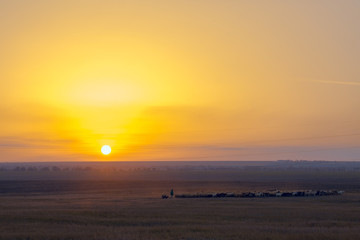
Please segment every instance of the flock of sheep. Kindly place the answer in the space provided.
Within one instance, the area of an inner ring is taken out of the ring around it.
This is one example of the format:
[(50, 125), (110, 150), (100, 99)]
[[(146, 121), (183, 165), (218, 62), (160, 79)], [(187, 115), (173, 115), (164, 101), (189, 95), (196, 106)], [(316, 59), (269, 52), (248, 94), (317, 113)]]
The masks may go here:
[[(259, 197), (257, 198), (264, 197), (298, 197), (317, 196), (340, 195), (344, 193), (344, 191), (328, 190), (307, 190), (305, 191), (280, 191), (258, 192), (245, 192), (237, 194), (235, 193), (209, 193), (187, 194), (181, 194), (175, 195), (175, 198), (254, 198)], [(168, 196), (163, 194), (162, 198), (168, 198)]]

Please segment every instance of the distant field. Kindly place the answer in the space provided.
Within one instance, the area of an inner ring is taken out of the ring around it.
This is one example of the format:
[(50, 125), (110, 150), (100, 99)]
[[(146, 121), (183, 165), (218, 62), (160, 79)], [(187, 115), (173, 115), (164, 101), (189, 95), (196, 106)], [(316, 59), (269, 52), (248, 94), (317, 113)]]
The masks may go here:
[[(86, 175), (87, 180), (67, 180), (62, 172), (60, 180), (45, 180), (41, 172), (38, 180), (28, 180), (28, 173), (10, 171), (0, 172), (0, 207), (0, 240), (28, 240), (32, 239), (49, 240), (64, 239), (71, 240), (94, 240), (177, 239), (191, 240), (238, 239), (280, 239), (311, 240), (346, 239), (360, 239), (360, 178), (359, 171), (286, 169), (268, 169), (264, 170), (244, 169), (209, 169), (205, 170), (193, 169), (169, 169), (165, 171), (132, 171), (124, 172), (120, 179), (105, 180), (98, 177), (89, 181), (91, 175)], [(312, 189), (335, 190), (346, 190), (345, 194), (340, 196), (272, 198), (162, 199), (161, 194), (168, 194), (172, 187), (176, 194), (187, 193), (233, 192), (254, 191), (261, 191), (275, 188), (281, 190), (308, 190)]]

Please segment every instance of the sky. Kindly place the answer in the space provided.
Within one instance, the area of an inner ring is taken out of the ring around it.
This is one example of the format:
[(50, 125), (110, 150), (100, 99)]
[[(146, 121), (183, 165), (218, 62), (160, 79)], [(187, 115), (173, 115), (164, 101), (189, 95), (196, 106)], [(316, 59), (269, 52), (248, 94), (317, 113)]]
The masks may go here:
[[(38, 1), (0, 0), (0, 162), (45, 161), (120, 161), (159, 160), (234, 161), (291, 159), (296, 160), (315, 160), (360, 161), (360, 1), (210, 1), (132, 1), (92, 0)], [(110, 145), (113, 151), (106, 157), (99, 150), (105, 144)]]

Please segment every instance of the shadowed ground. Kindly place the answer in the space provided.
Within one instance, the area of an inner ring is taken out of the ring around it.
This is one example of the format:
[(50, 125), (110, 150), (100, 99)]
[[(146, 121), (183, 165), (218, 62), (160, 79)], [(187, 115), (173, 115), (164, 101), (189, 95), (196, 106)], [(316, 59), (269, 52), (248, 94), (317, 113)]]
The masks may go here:
[[(166, 193), (172, 186), (176, 192), (245, 191), (251, 189), (264, 189), (272, 187), (292, 188), (304, 186), (308, 187), (307, 183), (298, 182), (292, 183), (280, 182), (243, 182), (163, 181), (138, 182), (134, 181), (1, 181), (0, 187), (3, 191), (0, 198), (0, 239), (128, 239), (281, 239), (357, 239), (360, 233), (360, 195), (357, 189), (350, 190), (342, 196), (330, 196), (306, 198), (301, 197), (293, 198), (224, 199), (160, 199), (161, 194)], [(319, 182), (320, 187), (326, 186), (326, 182)]]

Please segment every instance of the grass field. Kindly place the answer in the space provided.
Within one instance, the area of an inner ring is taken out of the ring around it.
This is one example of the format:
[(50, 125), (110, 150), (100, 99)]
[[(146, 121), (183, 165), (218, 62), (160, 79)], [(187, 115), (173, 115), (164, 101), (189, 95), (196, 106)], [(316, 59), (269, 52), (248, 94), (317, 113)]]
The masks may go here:
[[(233, 191), (245, 191), (249, 189), (263, 189), (276, 186), (291, 188), (308, 187), (310, 183), (305, 182), (283, 182), (277, 178), (277, 182), (212, 181), (107, 181), (4, 181), (0, 182), (0, 239), (40, 239), (44, 240), (61, 239), (130, 239), (268, 239), (360, 239), (360, 193), (355, 186), (342, 196), (307, 197), (289, 198), (223, 199), (160, 199), (161, 195), (173, 187), (176, 193), (190, 192)], [(317, 183), (322, 187), (327, 186), (325, 181)]]

